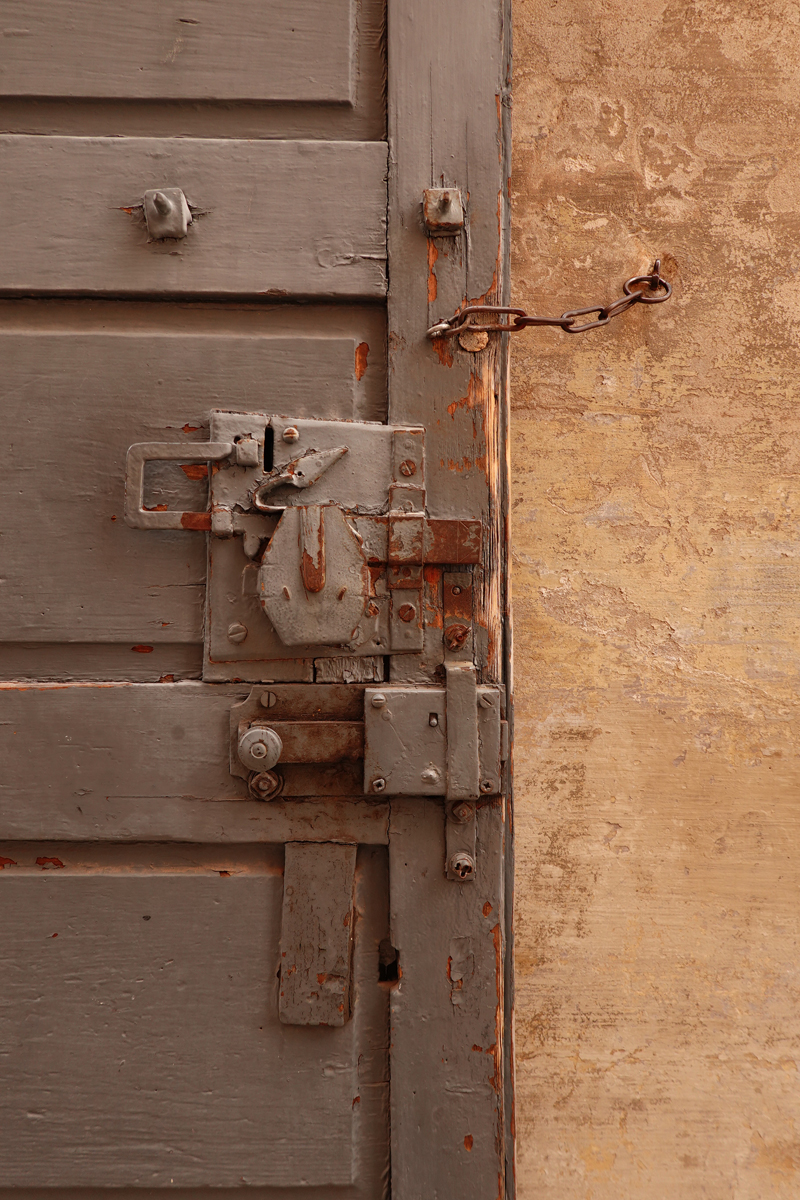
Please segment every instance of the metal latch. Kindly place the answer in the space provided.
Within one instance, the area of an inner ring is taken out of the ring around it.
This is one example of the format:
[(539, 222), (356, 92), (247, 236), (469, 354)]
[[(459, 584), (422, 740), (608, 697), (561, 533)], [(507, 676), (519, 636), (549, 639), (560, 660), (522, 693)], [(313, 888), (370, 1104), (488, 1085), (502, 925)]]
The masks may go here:
[[(137, 528), (205, 531), (213, 534), (209, 560), (206, 661), (211, 673), (216, 665), (293, 658), (301, 646), (307, 654), (381, 655), (390, 652), (419, 652), (423, 645), (423, 567), (427, 564), (473, 565), (481, 561), (481, 521), (427, 515), (423, 429), (361, 422), (328, 421), (217, 411), (211, 414), (211, 440), (206, 443), (141, 443), (128, 449), (125, 522)], [(151, 511), (144, 504), (144, 465), (150, 460), (216, 463), (210, 474), (209, 512)], [(251, 616), (260, 607), (270, 622)]]

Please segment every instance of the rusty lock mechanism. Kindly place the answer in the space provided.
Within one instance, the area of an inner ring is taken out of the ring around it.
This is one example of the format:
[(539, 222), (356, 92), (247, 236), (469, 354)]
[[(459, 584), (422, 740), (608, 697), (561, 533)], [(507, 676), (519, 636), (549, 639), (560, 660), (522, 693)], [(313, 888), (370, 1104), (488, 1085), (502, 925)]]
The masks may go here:
[[(417, 652), (423, 647), (423, 569), (426, 564), (474, 564), (480, 561), (481, 521), (430, 517), (425, 508), (424, 429), (371, 423), (300, 419), (263, 414), (214, 411), (210, 416), (210, 442), (138, 443), (128, 450), (125, 512), (127, 524), (144, 529), (210, 532), (204, 679), (227, 680), (233, 675), (254, 682), (276, 678), (276, 661)], [(192, 512), (146, 508), (144, 503), (145, 465), (153, 460), (211, 463), (210, 511)]]
[(479, 803), (501, 793), (503, 765), (508, 756), (508, 726), (504, 716), (502, 690), (478, 684), (472, 662), (448, 662), (445, 687), (280, 684), (253, 688), (247, 699), (232, 708), (230, 718), (230, 773), (247, 781), (251, 797), (262, 800), (325, 794), (333, 780), (351, 795), (359, 791), (376, 800), (396, 796), (444, 798), (446, 810), (446, 859), (448, 877), (464, 882), (474, 877), (477, 810)]

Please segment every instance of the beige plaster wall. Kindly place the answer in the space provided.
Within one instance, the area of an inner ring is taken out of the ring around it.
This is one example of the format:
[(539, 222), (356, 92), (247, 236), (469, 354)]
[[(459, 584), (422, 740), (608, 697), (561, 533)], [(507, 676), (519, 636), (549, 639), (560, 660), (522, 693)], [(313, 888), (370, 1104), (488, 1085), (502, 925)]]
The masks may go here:
[(661, 256), (676, 293), (670, 304), (630, 312), (611, 327), (579, 337), (532, 329), (514, 339), (512, 476), (517, 719), (517, 1112), (519, 1196), (524, 1200), (755, 1200), (800, 1197), (800, 847), (798, 769), (800, 421), (800, 4), (789, 0), (515, 0), (514, 298), (532, 311), (551, 313), (619, 294), (620, 284)]

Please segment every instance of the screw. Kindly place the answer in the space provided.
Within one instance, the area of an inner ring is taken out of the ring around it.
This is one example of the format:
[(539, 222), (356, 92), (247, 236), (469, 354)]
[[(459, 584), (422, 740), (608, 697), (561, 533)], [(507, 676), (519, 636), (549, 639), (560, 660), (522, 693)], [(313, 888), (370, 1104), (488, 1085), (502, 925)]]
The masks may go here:
[(473, 807), (468, 803), (463, 801), (453, 805), (451, 812), (452, 819), (458, 823), (463, 824), (467, 822), (473, 817), (474, 813)]
[(489, 708), (493, 707), (494, 699), (490, 694), (484, 693), (480, 695), (479, 700), (480, 705), (484, 708)]
[(491, 793), (495, 790), (493, 781), (487, 779), (481, 781), (480, 786), (480, 791), (485, 794)]
[(444, 635), (445, 643), (448, 649), (452, 651), (462, 648), (468, 637), (470, 632), (469, 628), (462, 624), (453, 624), (446, 629)]
[(373, 707), (378, 708), (383, 707), (386, 703), (386, 696), (381, 693), (376, 693), (371, 698), (371, 703)]
[(300, 435), (298, 429), (292, 425), (284, 429), (282, 437), (285, 442), (291, 443), (299, 440)]
[(279, 794), (283, 786), (283, 778), (277, 773), (272, 770), (251, 774), (248, 784), (249, 793), (254, 799), (263, 800), (270, 800)]
[(247, 627), (238, 622), (234, 622), (228, 627), (227, 636), (230, 641), (234, 643), (240, 643), (244, 641), (248, 634)]
[(449, 864), (450, 872), (462, 880), (469, 880), (474, 876), (475, 870), (475, 863), (472, 856), (464, 852), (457, 852), (451, 858)]
[(380, 793), (385, 791), (387, 785), (385, 779), (381, 777), (373, 778), (371, 785), (373, 792)]
[(451, 594), (454, 596), (459, 596), (462, 592), (462, 588), (458, 585), (454, 585), (451, 589)]
[(404, 476), (409, 477), (415, 475), (416, 471), (416, 464), (411, 460), (406, 459), (400, 465), (400, 471)]
[(406, 603), (401, 606), (398, 612), (398, 616), (403, 622), (410, 623), (416, 615), (416, 610), (413, 605)]
[(261, 705), (267, 708), (274, 706), (277, 700), (275, 693), (266, 691), (261, 694), (260, 699)]

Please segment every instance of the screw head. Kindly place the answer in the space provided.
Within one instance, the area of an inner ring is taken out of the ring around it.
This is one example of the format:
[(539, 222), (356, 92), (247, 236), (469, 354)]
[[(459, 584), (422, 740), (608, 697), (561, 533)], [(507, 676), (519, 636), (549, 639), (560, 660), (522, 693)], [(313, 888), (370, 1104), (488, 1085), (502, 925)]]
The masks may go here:
[(452, 819), (458, 823), (463, 824), (469, 821), (474, 816), (474, 809), (468, 802), (463, 801), (453, 805), (451, 812)]
[(468, 637), (470, 632), (469, 628), (462, 624), (457, 623), (447, 627), (444, 633), (445, 644), (449, 650), (457, 650), (462, 648)]
[(248, 631), (246, 626), (239, 622), (234, 622), (228, 627), (227, 634), (228, 640), (234, 643), (241, 643), (248, 637)]
[(268, 752), (267, 746), (262, 742), (257, 742), (250, 746), (250, 755), (254, 758), (261, 759), (266, 757)]
[(454, 585), (451, 589), (451, 594), (454, 596), (459, 596), (462, 592), (462, 588), (458, 585)]
[(386, 696), (382, 693), (376, 693), (371, 698), (371, 703), (373, 707), (378, 708), (383, 707), (386, 703)]
[(413, 605), (406, 603), (399, 608), (398, 615), (401, 620), (406, 623), (413, 621), (416, 615), (416, 610)]
[(414, 476), (416, 472), (416, 465), (413, 460), (407, 459), (400, 463), (400, 472), (406, 477)]
[(260, 697), (260, 702), (263, 707), (269, 708), (275, 705), (277, 698), (274, 692), (264, 691)]
[(479, 701), (482, 708), (489, 708), (493, 707), (494, 701), (494, 697), (486, 693), (480, 694)]
[(288, 443), (292, 443), (299, 440), (300, 434), (297, 428), (293, 426), (289, 426), (284, 429), (282, 436), (283, 440)]
[(449, 869), (451, 873), (461, 880), (469, 880), (473, 878), (475, 873), (475, 862), (472, 856), (464, 852), (458, 852), (451, 856), (449, 863)]
[(485, 779), (480, 782), (480, 789), (481, 793), (486, 794), (492, 793), (495, 790), (493, 782), (491, 780)]
[(387, 785), (385, 779), (381, 777), (378, 777), (372, 780), (371, 785), (372, 791), (378, 793), (385, 791)]

